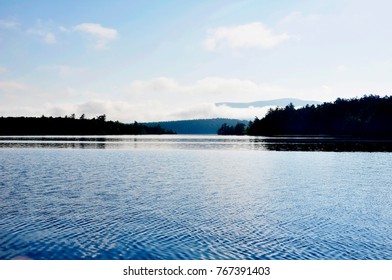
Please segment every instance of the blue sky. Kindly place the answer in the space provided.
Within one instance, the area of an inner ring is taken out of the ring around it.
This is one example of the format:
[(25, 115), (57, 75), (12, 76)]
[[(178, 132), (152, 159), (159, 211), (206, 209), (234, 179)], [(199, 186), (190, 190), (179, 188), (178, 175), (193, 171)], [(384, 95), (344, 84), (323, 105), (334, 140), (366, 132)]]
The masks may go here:
[(266, 108), (237, 109), (214, 105), (218, 102), (248, 102), (288, 97), (331, 102), (338, 97), (350, 98), (367, 94), (391, 95), (392, 51), (392, 18), (390, 14), (392, 6), (388, 1), (321, 0), (307, 1), (202, 1), (5, 1), (0, 2), (0, 116), (27, 116), (85, 114), (89, 117), (106, 114), (109, 119), (127, 122), (223, 117), (250, 119), (265, 114)]

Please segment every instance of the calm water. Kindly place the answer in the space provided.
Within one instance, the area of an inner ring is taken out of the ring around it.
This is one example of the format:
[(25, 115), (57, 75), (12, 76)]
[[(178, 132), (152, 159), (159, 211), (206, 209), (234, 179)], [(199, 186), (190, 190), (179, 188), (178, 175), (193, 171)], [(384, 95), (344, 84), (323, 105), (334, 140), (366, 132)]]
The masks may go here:
[(24, 257), (35, 259), (392, 259), (392, 154), (388, 152), (390, 143), (334, 141), (330, 139), (300, 139), (289, 141), (267, 138), (200, 136), (165, 136), (109, 137), (0, 137), (0, 260)]

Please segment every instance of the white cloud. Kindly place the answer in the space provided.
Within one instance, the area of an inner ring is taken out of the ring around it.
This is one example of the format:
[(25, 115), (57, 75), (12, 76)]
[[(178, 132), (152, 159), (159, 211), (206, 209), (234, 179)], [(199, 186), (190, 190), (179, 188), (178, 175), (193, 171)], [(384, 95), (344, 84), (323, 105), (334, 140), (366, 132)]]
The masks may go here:
[(98, 49), (106, 49), (109, 42), (116, 39), (118, 35), (118, 34), (117, 30), (111, 28), (107, 28), (95, 23), (82, 23), (75, 26), (74, 25), (74, 30), (86, 33), (90, 35), (94, 38), (95, 42), (95, 48)]
[(54, 44), (56, 41), (56, 39), (53, 33), (49, 32), (48, 32), (44, 34), (43, 37), (44, 42), (48, 44)]
[(285, 17), (280, 21), (279, 25), (283, 25), (302, 24), (312, 24), (322, 18), (321, 16), (317, 14), (313, 14), (305, 15), (301, 12), (297, 11), (294, 11)]
[(44, 71), (55, 72), (59, 77), (64, 78), (74, 77), (78, 77), (86, 72), (86, 70), (85, 68), (81, 68), (73, 67), (66, 65), (52, 65), (48, 66), (40, 66), (36, 69), (42, 71)]
[[(180, 83), (174, 79), (166, 77), (160, 77), (152, 79), (132, 81), (125, 95), (108, 97), (103, 93), (96, 93), (74, 88), (67, 88), (61, 95), (61, 100), (54, 96), (46, 96), (46, 104), (37, 105), (30, 108), (26, 107), (31, 102), (16, 100), (13, 107), (10, 101), (7, 108), (2, 108), (5, 114), (23, 115), (30, 114), (36, 116), (45, 115), (62, 116), (74, 113), (78, 116), (84, 114), (90, 118), (100, 115), (106, 114), (108, 120), (118, 120), (124, 122), (130, 122), (137, 121), (141, 122), (167, 120), (226, 117), (244, 119), (254, 119), (255, 116), (262, 117), (269, 108), (233, 108), (223, 105), (217, 106), (215, 102), (248, 102), (281, 97), (288, 93), (278, 87), (255, 83), (249, 80), (229, 79), (214, 77), (209, 77), (187, 84)], [(7, 88), (18, 88), (18, 84), (9, 84)], [(19, 114), (15, 108), (24, 109)], [(60, 67), (53, 70), (59, 71)]]
[(54, 34), (52, 32), (40, 29), (30, 29), (26, 31), (30, 34), (35, 35), (41, 38), (43, 42), (50, 45), (51, 44), (55, 44), (56, 42), (56, 38)]
[(203, 119), (214, 118), (231, 118), (245, 120), (253, 120), (256, 116), (260, 118), (264, 116), (268, 111), (270, 107), (260, 107), (238, 108), (233, 108), (224, 105), (218, 106), (213, 103), (204, 103), (200, 104), (197, 104), (178, 111), (173, 113), (169, 116), (169, 120)]
[[(213, 103), (202, 103), (181, 107), (170, 106), (159, 102), (149, 102), (137, 104), (124, 101), (116, 101), (104, 99), (97, 99), (77, 104), (65, 103), (46, 103), (39, 111), (35, 110), (35, 115), (45, 115), (60, 116), (69, 115), (74, 113), (78, 116), (85, 114), (87, 118), (92, 118), (102, 114), (106, 114), (108, 120), (117, 120), (128, 123), (133, 121), (144, 122), (163, 120), (206, 119), (211, 118), (232, 118), (252, 120), (257, 116), (262, 118), (270, 107), (257, 108), (253, 107), (247, 108), (231, 108), (225, 105), (217, 106)], [(34, 112), (33, 108), (31, 108), (28, 112)]]
[[(16, 82), (0, 82), (0, 89), (4, 91), (3, 98), (8, 106), (0, 106), (0, 110), (3, 114), (24, 115), (28, 113), (37, 116), (43, 115), (62, 116), (74, 113), (79, 116), (83, 114), (90, 118), (100, 115), (106, 114), (108, 120), (118, 120), (124, 122), (132, 122), (136, 120), (140, 122), (170, 120), (225, 117), (251, 120), (256, 116), (260, 118), (264, 116), (269, 107), (232, 108), (225, 105), (215, 105), (219, 102), (249, 102), (289, 97), (293, 97), (306, 99), (315, 96), (323, 95), (327, 98), (332, 89), (327, 86), (320, 86), (316, 88), (300, 89), (294, 89), (259, 83), (250, 80), (230, 79), (215, 77), (208, 77), (189, 83), (181, 83), (172, 78), (164, 77), (159, 77), (154, 79), (133, 81), (127, 89), (118, 94), (105, 94), (105, 92), (96, 92), (70, 87), (66, 88), (57, 95), (29, 89), (28, 95), (12, 94), (15, 90), (27, 89), (23, 84)], [(45, 104), (40, 100), (46, 100)]]
[(63, 26), (59, 26), (58, 28), (61, 32), (68, 33), (72, 31), (67, 28)]
[(35, 36), (39, 38), (46, 44), (51, 45), (56, 43), (57, 39), (55, 33), (56, 30), (52, 21), (46, 21), (39, 19), (37, 19), (33, 27), (29, 28), (26, 30), (27, 34), (30, 34)]
[(210, 51), (226, 47), (234, 49), (246, 49), (253, 48), (270, 49), (287, 40), (291, 37), (285, 33), (279, 34), (274, 34), (272, 30), (268, 28), (261, 22), (248, 23), (250, 24), (226, 27), (219, 27), (208, 31), (208, 35), (204, 42), (204, 47)]
[(242, 96), (250, 94), (253, 95), (261, 92), (264, 85), (258, 84), (254, 82), (249, 80), (233, 79), (228, 79), (216, 77), (209, 77), (196, 81), (195, 84), (188, 87), (188, 90), (192, 92), (199, 93), (207, 95), (208, 94), (224, 96), (225, 95), (233, 95)]
[(19, 29), (20, 25), (20, 23), (18, 21), (14, 20), (0, 20), (0, 28), (7, 29), (11, 29), (9, 30), (15, 29)]
[(132, 92), (138, 92), (142, 93), (149, 92), (162, 92), (171, 90), (175, 90), (179, 89), (179, 84), (173, 79), (165, 77), (159, 77), (149, 80), (136, 80), (131, 83), (130, 90)]
[(167, 117), (168, 113), (164, 105), (156, 103), (156, 104), (151, 103), (135, 104), (124, 101), (116, 101), (105, 99), (93, 99), (88, 101), (76, 104), (72, 103), (46, 103), (40, 112), (39, 111), (36, 115), (46, 114), (44, 115), (60, 116), (69, 115), (74, 113), (78, 116), (85, 114), (89, 119), (103, 114), (106, 114), (108, 120), (118, 120), (127, 123), (135, 121), (155, 121)]
[(8, 92), (10, 91), (25, 90), (27, 87), (22, 83), (14, 81), (0, 81), (0, 91)]
[(266, 113), (267, 108), (231, 108), (227, 106), (216, 106), (215, 103), (220, 102), (248, 102), (293, 96), (293, 90), (273, 85), (258, 83), (249, 80), (233, 79), (228, 79), (216, 77), (208, 77), (201, 79), (189, 84), (182, 84), (173, 79), (164, 77), (154, 79), (133, 81), (127, 91), (127, 95), (126, 100), (131, 103), (139, 105), (128, 111), (128, 114), (135, 114), (134, 118), (141, 121), (171, 120), (201, 118), (229, 117), (247, 119), (252, 119), (256, 116), (262, 117)]
[(345, 65), (341, 64), (340, 66), (339, 64), (336, 68), (338, 72), (345, 72), (347, 69)]
[(326, 17), (318, 14), (304, 14), (298, 11), (294, 11), (285, 17), (278, 23), (276, 27), (281, 30), (285, 30), (290, 33), (290, 38), (299, 41), (304, 39), (308, 39), (323, 33), (319, 31), (325, 29), (326, 23), (325, 24)]
[(55, 65), (57, 66), (53, 66), (52, 70), (53, 69), (58, 72), (58, 73), (60, 77), (64, 77), (77, 76), (81, 74), (85, 71), (83, 68), (76, 68), (65, 65)]
[(133, 81), (127, 90), (128, 96), (139, 102), (147, 100), (152, 100), (158, 98), (178, 103), (182, 100), (187, 103), (192, 102), (217, 102), (221, 101), (242, 102), (247, 102), (261, 99), (272, 98), (287, 94), (287, 89), (269, 84), (257, 83), (251, 80), (231, 79), (216, 77), (207, 77), (196, 81), (190, 84), (181, 84), (171, 78), (163, 77), (146, 80), (141, 80)]

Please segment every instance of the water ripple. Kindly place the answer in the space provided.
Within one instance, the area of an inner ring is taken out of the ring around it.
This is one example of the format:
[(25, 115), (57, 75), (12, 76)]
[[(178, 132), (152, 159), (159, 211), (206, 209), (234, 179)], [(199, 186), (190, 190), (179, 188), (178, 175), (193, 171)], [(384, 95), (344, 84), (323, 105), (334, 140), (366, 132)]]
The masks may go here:
[(152, 150), (0, 149), (1, 190), (0, 195), (0, 259), (27, 257), (35, 259), (392, 259), (392, 239), (389, 228), (392, 223), (391, 200), (391, 155), (387, 153), (304, 153), (236, 151)]

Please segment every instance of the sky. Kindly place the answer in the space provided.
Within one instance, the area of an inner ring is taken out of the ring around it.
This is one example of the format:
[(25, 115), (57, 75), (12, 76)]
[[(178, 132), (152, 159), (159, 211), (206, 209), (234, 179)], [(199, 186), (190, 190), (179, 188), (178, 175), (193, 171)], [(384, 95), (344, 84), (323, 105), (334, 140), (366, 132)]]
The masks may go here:
[(392, 94), (392, 1), (334, 0), (293, 1), (283, 0), (272, 1), (256, 0), (233, 1), (227, 0), (163, 1), (87, 0), (83, 1), (65, 0), (51, 0), (23, 1), (1, 0), (0, 5), (0, 116), (47, 116), (84, 115), (91, 118), (105, 113), (108, 120), (127, 122), (142, 122), (223, 117), (246, 119), (264, 116), (266, 108), (232, 108), (214, 104), (221, 102), (249, 102), (283, 98), (296, 98), (326, 102), (340, 98), (350, 98), (373, 94), (383, 96)]

